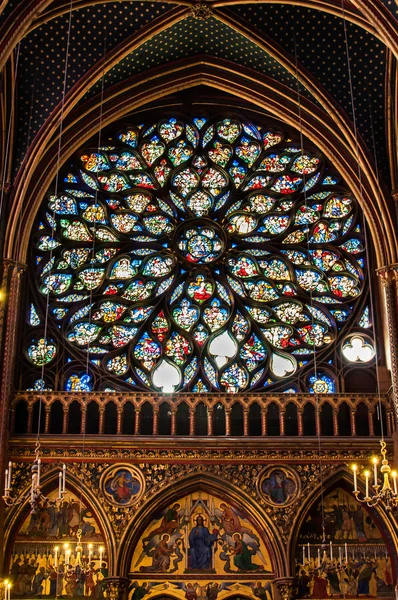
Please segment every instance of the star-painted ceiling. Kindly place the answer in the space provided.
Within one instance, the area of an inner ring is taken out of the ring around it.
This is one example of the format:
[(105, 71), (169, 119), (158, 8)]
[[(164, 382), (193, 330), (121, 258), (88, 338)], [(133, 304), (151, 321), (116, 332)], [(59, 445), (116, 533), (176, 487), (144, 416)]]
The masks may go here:
[[(350, 118), (352, 114), (343, 21), (339, 18), (319, 11), (296, 6), (275, 4), (242, 4), (233, 8), (236, 14), (254, 28), (272, 38), (294, 57), (294, 35), (297, 41), (297, 59), (333, 96)], [(296, 80), (276, 61), (252, 42), (214, 18), (202, 21), (188, 17), (145, 43), (115, 66), (104, 78), (104, 89), (133, 75), (175, 60), (200, 54), (223, 58), (265, 74), (296, 90)], [(16, 166), (20, 163), (27, 146), (61, 98), (64, 75), (65, 53), (69, 16), (65, 14), (32, 31), (21, 43), (18, 95), (19, 99)], [(66, 89), (70, 89), (104, 54), (155, 18), (163, 15), (173, 7), (168, 4), (140, 2), (120, 2), (92, 6), (73, 11)], [(378, 166), (388, 181), (385, 138), (384, 107), (385, 48), (382, 43), (359, 27), (347, 22), (347, 26), (356, 116), (358, 129), (373, 154), (372, 124), (376, 141)], [(98, 82), (85, 98), (99, 91), (102, 82)], [(310, 97), (306, 90), (300, 89), (302, 94)]]
[[(54, 108), (61, 100), (64, 81), (65, 60), (69, 22), (69, 13), (50, 21), (30, 33), (21, 43), (19, 62), (18, 95), (18, 127), (17, 134), (18, 162), (42, 124)], [(171, 9), (171, 5), (158, 3), (136, 2), (120, 2), (94, 5), (72, 12), (66, 87), (66, 92), (99, 60), (108, 52), (143, 26)]]
[[(272, 38), (288, 52), (295, 54), (294, 39), (296, 39), (296, 49), (298, 62), (308, 69), (329, 92), (352, 120), (352, 105), (348, 73), (347, 49), (345, 41), (344, 22), (341, 18), (315, 10), (291, 5), (261, 5), (261, 11), (257, 5), (243, 4), (234, 8), (235, 13)], [(386, 51), (384, 45), (372, 35), (346, 20), (349, 58), (352, 78), (355, 114), (359, 132), (364, 138), (369, 149), (373, 154), (373, 144), (372, 125), (376, 141), (378, 164), (384, 175), (388, 177), (386, 146), (384, 142), (385, 130), (384, 114), (385, 92), (384, 94)]]

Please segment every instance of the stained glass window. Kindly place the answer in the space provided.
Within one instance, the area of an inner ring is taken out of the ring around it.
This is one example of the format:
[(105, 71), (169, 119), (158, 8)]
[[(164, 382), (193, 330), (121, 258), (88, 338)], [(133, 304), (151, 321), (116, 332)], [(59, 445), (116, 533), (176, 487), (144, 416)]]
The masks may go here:
[[(76, 370), (59, 379), (66, 390), (108, 389), (182, 391), (223, 391), (234, 393), (247, 390), (298, 389), (297, 380), (305, 381), (306, 389), (335, 391), (335, 383), (325, 376), (319, 383), (307, 376), (316, 352), (318, 364), (328, 363), (350, 319), (366, 328), (370, 318), (366, 310), (358, 317), (357, 305), (364, 289), (365, 255), (356, 201), (319, 152), (311, 146), (303, 148), (282, 131), (247, 122), (237, 117), (175, 117), (117, 130), (105, 148), (83, 148), (59, 179), (59, 190), (49, 189), (33, 238), (37, 289), (29, 300), (29, 322), (35, 331), (24, 349), (32, 366), (65, 369), (68, 361), (75, 360)], [(48, 340), (41, 334), (48, 297)]]

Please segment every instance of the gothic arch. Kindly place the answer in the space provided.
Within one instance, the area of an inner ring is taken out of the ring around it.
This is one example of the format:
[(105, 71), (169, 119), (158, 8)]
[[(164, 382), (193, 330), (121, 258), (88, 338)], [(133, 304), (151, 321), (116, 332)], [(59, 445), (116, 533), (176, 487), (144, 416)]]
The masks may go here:
[[(74, 493), (90, 508), (96, 516), (96, 521), (103, 535), (109, 569), (111, 570), (115, 562), (116, 542), (111, 524), (102, 504), (86, 485), (82, 485), (80, 479), (74, 475), (69, 468), (67, 479), (66, 491)], [(4, 542), (5, 556), (10, 559), (12, 555), (12, 547), (16, 536), (19, 530), (30, 511), (30, 506), (28, 500), (10, 509), (6, 517), (4, 530), (5, 534)], [(58, 480), (59, 468), (52, 468), (48, 471), (44, 471), (41, 478), (42, 488), (43, 492), (46, 496), (53, 491), (57, 490), (58, 484)], [(27, 482), (21, 492), (20, 497), (28, 498), (30, 491), (30, 481), (28, 477)]]
[[(334, 489), (339, 486), (343, 487), (353, 498), (352, 491), (353, 482), (352, 471), (346, 466), (342, 466), (329, 474), (323, 481), (313, 488), (313, 493), (309, 495), (298, 511), (290, 530), (291, 531), (290, 538), (287, 545), (287, 554), (292, 570), (294, 567), (295, 559), (299, 533), (309, 512), (312, 507)], [(377, 506), (370, 509), (365, 509), (374, 520), (381, 531), (386, 544), (389, 549), (392, 562), (395, 561), (394, 570), (396, 572), (398, 560), (394, 548), (396, 548), (398, 539), (397, 532), (397, 527), (393, 516), (386, 512), (382, 507)], [(366, 489), (361, 480), (358, 480), (358, 487), (363, 497)]]
[[(103, 107), (102, 120), (103, 127), (128, 114), (170, 94), (202, 84), (219, 89), (243, 101), (255, 106), (260, 112), (265, 110), (292, 127), (297, 127), (297, 94), (289, 88), (265, 76), (261, 79), (249, 69), (241, 68), (239, 73), (235, 73), (231, 62), (205, 57), (193, 58), (149, 71), (143, 81), (142, 74), (113, 87), (110, 91)], [(358, 174), (358, 164), (353, 147), (353, 135), (342, 116), (328, 103), (329, 116), (306, 99), (302, 98), (303, 133), (320, 149), (342, 175), (364, 211), (373, 238), (378, 268), (396, 260), (396, 236), (386, 200), (380, 192), (366, 149), (360, 142), (360, 150), (363, 180), (362, 195)], [(19, 172), (13, 194), (14, 212), (7, 229), (6, 256), (24, 262), (28, 246), (32, 223), (45, 191), (54, 179), (58, 166), (57, 155), (58, 135), (54, 136), (59, 113), (55, 113), (46, 123), (29, 150), (23, 172)], [(65, 119), (61, 159), (63, 164), (80, 145), (99, 130), (99, 97), (71, 110), (78, 97), (66, 101), (65, 114), (73, 110)], [(80, 85), (88, 85), (82, 79)], [(346, 132), (340, 136), (340, 129)]]
[(288, 568), (284, 547), (277, 529), (263, 509), (243, 490), (234, 486), (226, 480), (212, 474), (204, 472), (197, 472), (181, 479), (176, 483), (172, 483), (166, 487), (159, 486), (153, 496), (141, 505), (134, 518), (126, 528), (125, 532), (119, 544), (119, 550), (116, 558), (115, 567), (117, 573), (127, 577), (134, 550), (140, 537), (151, 522), (151, 517), (174, 502), (188, 494), (200, 492), (208, 492), (229, 503), (233, 506), (242, 507), (250, 506), (251, 514), (251, 522), (258, 531), (264, 532), (263, 541), (269, 553), (274, 570), (275, 577), (280, 577)]

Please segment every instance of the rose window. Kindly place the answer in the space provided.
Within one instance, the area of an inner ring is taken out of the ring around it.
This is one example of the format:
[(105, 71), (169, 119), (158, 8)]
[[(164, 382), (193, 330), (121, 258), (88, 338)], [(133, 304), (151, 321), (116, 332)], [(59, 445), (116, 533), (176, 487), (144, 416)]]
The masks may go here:
[[(234, 118), (223, 118), (168, 118), (152, 124), (126, 127), (99, 149), (87, 148), (79, 152), (60, 178), (59, 192), (49, 191), (34, 236), (38, 289), (32, 291), (29, 322), (33, 331), (26, 346), (27, 358), (38, 373), (44, 363), (50, 375), (52, 367), (63, 370), (64, 388), (84, 375), (85, 389), (140, 389), (236, 392), (287, 387), (303, 369), (309, 372), (316, 352), (319, 361), (329, 362), (333, 348), (353, 316), (363, 288), (364, 250), (356, 202), (317, 150), (304, 148), (283, 133)], [(47, 339), (43, 335), (47, 298), (49, 303)]]

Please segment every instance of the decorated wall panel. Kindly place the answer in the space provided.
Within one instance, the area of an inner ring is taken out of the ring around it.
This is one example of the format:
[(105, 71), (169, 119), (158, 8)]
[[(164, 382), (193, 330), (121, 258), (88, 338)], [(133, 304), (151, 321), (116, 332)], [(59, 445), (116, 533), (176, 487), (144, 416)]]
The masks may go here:
[(299, 533), (296, 559), (297, 573), (299, 580), (299, 597), (323, 598), (334, 597), (357, 598), (355, 597), (394, 598), (393, 569), (390, 551), (387, 547), (382, 533), (369, 512), (350, 494), (342, 488), (337, 488), (325, 495), (323, 502), (316, 503), (309, 512)]

